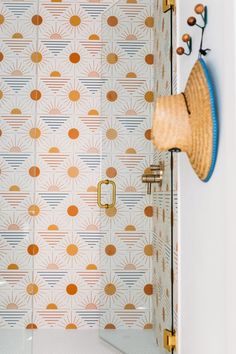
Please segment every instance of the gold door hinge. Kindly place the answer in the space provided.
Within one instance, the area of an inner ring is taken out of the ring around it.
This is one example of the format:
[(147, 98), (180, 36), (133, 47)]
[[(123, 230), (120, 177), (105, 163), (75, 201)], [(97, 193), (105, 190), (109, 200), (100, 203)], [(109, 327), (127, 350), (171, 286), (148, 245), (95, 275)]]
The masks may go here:
[(164, 332), (164, 347), (168, 352), (172, 352), (171, 351), (176, 349), (177, 341), (176, 335), (174, 332), (174, 334), (169, 330), (165, 329)]
[(171, 7), (174, 11), (176, 1), (174, 0), (163, 0), (163, 11), (164, 13), (171, 9)]

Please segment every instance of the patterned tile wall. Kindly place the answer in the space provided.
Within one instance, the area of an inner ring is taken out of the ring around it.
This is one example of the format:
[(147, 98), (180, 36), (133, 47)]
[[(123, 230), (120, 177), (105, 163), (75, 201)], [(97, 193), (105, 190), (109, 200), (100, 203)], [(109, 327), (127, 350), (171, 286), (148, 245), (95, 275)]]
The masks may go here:
[[(140, 183), (140, 176), (153, 159), (150, 130), (154, 96), (153, 73), (154, 67), (153, 44), (154, 26), (153, 13), (154, 1), (122, 1), (110, 8), (114, 1), (0, 0), (0, 94), (1, 133), (0, 142), (0, 328), (93, 328), (98, 326), (99, 318), (103, 328), (152, 328), (151, 312), (153, 287), (152, 282), (152, 260), (153, 248), (150, 234), (153, 212), (152, 200), (146, 196), (145, 186)], [(117, 182), (117, 206), (102, 213), (96, 206), (96, 186), (99, 179), (106, 177)]]

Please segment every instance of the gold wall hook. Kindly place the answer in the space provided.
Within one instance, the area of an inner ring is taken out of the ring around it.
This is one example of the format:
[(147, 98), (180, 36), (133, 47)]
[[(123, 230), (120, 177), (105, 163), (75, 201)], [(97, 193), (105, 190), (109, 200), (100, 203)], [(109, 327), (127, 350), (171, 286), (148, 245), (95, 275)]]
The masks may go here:
[[(99, 181), (97, 187), (97, 203), (100, 208), (104, 208), (106, 209), (114, 207), (116, 203), (116, 185), (114, 181), (108, 180), (101, 180), (103, 181)], [(102, 198), (102, 186), (103, 184), (108, 185), (110, 184), (112, 187), (112, 203), (110, 204), (107, 203), (103, 204), (101, 200)]]

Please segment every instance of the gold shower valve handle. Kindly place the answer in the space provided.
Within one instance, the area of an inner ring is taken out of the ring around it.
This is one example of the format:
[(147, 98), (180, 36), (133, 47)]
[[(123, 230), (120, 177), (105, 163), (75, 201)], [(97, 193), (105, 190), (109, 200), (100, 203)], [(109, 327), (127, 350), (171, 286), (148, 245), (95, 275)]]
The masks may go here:
[[(114, 181), (108, 180), (102, 180), (98, 182), (97, 189), (97, 203), (100, 208), (105, 209), (111, 208), (115, 206), (116, 202), (116, 185)], [(102, 186), (103, 184), (108, 185), (110, 184), (112, 187), (112, 203), (110, 204), (107, 203), (103, 204), (101, 198), (102, 200)]]
[(142, 182), (147, 184), (147, 194), (151, 195), (152, 184), (154, 184), (158, 183), (161, 185), (162, 182), (164, 169), (163, 164), (159, 164), (161, 165), (151, 165), (150, 167), (151, 173), (146, 173), (142, 175)]

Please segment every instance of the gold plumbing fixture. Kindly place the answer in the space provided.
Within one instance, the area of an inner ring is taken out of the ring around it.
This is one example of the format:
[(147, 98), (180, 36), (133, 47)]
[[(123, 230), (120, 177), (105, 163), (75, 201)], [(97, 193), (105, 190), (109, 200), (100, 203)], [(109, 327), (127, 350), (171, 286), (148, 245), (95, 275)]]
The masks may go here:
[(158, 183), (161, 185), (163, 177), (163, 173), (164, 169), (163, 164), (159, 164), (161, 165), (150, 165), (150, 167), (151, 173), (146, 173), (142, 175), (142, 181), (143, 183), (147, 183), (147, 194), (151, 195), (151, 187), (153, 183)]
[(164, 332), (164, 337), (163, 335), (164, 343), (164, 348), (169, 352), (171, 352), (176, 349), (177, 344), (177, 340), (176, 333), (171, 331), (167, 329), (165, 329)]
[[(116, 185), (114, 181), (108, 180), (103, 180), (99, 182), (97, 186), (97, 203), (100, 208), (104, 208), (106, 209), (114, 207), (116, 203)], [(102, 198), (102, 186), (103, 184), (108, 185), (110, 184), (112, 187), (112, 202), (111, 204), (105, 203), (107, 204), (103, 204), (101, 200)]]

